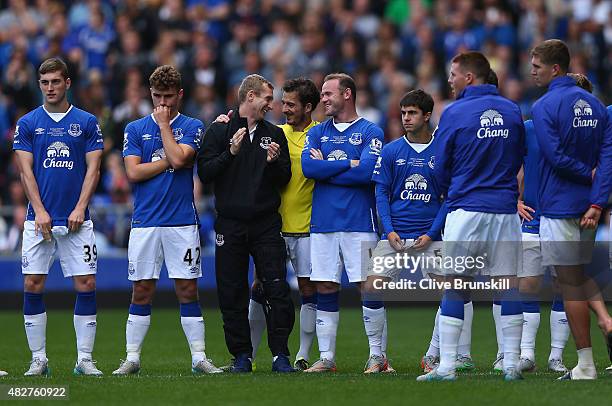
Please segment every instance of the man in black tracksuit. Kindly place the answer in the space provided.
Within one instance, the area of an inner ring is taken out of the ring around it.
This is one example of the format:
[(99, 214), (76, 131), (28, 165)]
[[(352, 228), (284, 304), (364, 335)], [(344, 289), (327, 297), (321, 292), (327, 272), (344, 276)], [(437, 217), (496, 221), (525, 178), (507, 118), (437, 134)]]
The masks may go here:
[(290, 161), (287, 141), (282, 130), (263, 118), (271, 108), (273, 86), (260, 75), (249, 75), (243, 81), (239, 90), (240, 106), (228, 123), (213, 123), (206, 132), (197, 162), (199, 176), (203, 183), (214, 182), (217, 217), (215, 224), (216, 238), (215, 269), (219, 301), (223, 317), (226, 343), (230, 352), (235, 358), (230, 371), (235, 372), (250, 372), (252, 348), (248, 312), (250, 290), (248, 281), (249, 255), (253, 257), (258, 277), (262, 283), (266, 312), (269, 348), (274, 356), (273, 370), (280, 372), (294, 372), (289, 362), (288, 339), (293, 327), (295, 314), (286, 277), (286, 248), (281, 233), (282, 220), (278, 210), (280, 203), (280, 189), (288, 183), (291, 177)]

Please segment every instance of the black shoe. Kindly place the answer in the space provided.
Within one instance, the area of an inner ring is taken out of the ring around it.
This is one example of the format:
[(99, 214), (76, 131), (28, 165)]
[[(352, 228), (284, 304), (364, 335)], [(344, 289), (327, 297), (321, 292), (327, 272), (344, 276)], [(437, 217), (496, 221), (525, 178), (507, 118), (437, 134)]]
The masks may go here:
[(247, 373), (252, 372), (252, 363), (249, 354), (239, 354), (233, 361), (229, 369), (229, 373)]
[(306, 360), (302, 358), (300, 358), (294, 362), (294, 368), (298, 370), (299, 371), (303, 371), (309, 368), (310, 366), (309, 362)]
[(292, 367), (291, 367), (289, 359), (287, 356), (283, 354), (279, 354), (273, 362), (272, 367), (272, 371), (274, 372), (287, 373), (297, 372), (297, 370)]

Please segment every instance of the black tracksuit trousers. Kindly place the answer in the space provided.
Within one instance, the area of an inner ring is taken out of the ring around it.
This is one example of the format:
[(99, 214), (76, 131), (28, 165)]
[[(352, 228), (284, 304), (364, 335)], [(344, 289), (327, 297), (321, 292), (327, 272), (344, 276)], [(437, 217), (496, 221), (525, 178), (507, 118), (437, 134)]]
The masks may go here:
[(218, 217), (215, 223), (216, 239), (215, 266), (218, 297), (223, 319), (226, 344), (230, 353), (235, 356), (246, 353), (252, 354), (248, 313), (250, 294), (250, 288), (248, 279), (249, 265), (249, 256), (253, 257), (258, 278), (262, 284), (268, 335), (268, 345), (273, 355), (283, 354), (289, 357), (288, 339), (294, 324), (295, 314), (289, 286), (286, 280), (286, 249), (284, 240), (281, 235), (282, 220), (280, 215), (274, 212), (248, 220), (240, 220)]

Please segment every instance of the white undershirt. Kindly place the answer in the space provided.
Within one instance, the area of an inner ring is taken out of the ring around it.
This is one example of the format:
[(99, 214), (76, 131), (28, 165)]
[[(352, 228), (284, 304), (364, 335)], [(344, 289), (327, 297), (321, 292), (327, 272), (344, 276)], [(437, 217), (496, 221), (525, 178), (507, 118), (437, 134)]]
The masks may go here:
[(71, 104), (67, 111), (62, 113), (54, 113), (47, 111), (43, 104), (43, 110), (48, 114), (50, 118), (56, 122), (56, 123), (62, 120), (71, 110), (73, 106)]
[(351, 122), (346, 123), (344, 122), (340, 123), (336, 123), (335, 121), (332, 122), (334, 126), (339, 132), (343, 132), (349, 127), (356, 122), (362, 118), (360, 117), (358, 117), (358, 118)]
[(419, 143), (414, 143), (409, 141), (406, 136), (403, 137), (408, 144), (410, 146), (418, 153), (420, 153), (426, 149), (432, 143), (434, 138), (432, 134), (432, 136), (430, 140), (427, 144)]
[(257, 124), (255, 124), (253, 128), (249, 130), (249, 133), (250, 141), (253, 142), (255, 132), (257, 128)]

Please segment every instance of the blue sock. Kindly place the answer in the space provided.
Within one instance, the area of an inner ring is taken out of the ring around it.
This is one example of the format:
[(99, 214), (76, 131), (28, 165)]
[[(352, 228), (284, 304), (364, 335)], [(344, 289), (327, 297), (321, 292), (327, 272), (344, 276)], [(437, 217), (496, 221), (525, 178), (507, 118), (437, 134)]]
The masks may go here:
[(303, 305), (308, 304), (317, 304), (318, 295), (316, 293), (310, 296), (303, 296), (301, 297), (302, 303)]
[(200, 306), (198, 301), (193, 301), (195, 302), (185, 303), (180, 303), (180, 313), (181, 317), (201, 317), (202, 315)]
[(83, 316), (95, 315), (97, 313), (96, 294), (95, 290), (88, 292), (77, 292), (77, 295), (73, 314)]
[(561, 295), (555, 295), (553, 299), (552, 306), (552, 311), (560, 312), (564, 312), (564, 304), (563, 299)]
[(372, 301), (364, 300), (366, 301), (362, 301), (362, 306), (371, 309), (379, 309), (384, 307), (384, 302), (382, 301)]
[[(466, 299), (466, 293), (462, 291), (451, 289), (447, 289), (444, 293), (440, 306), (441, 310), (441, 315), (455, 318), (464, 320), (464, 303)], [(468, 292), (467, 296), (469, 296)]]
[(503, 300), (502, 298), (501, 302), (501, 314), (502, 316), (522, 314), (523, 310), (522, 307), (522, 303), (520, 299), (520, 294), (518, 288), (514, 288), (506, 290), (502, 293)]
[(141, 305), (135, 304), (131, 304), (129, 309), (129, 313), (134, 315), (143, 316), (150, 316), (151, 314), (152, 305), (151, 304)]
[(521, 302), (522, 312), (525, 313), (540, 313), (540, 302), (538, 301), (528, 300), (524, 300)]
[(24, 292), (24, 298), (23, 311), (24, 315), (35, 315), (44, 313), (46, 311), (42, 293), (36, 293)]
[(331, 312), (339, 312), (339, 292), (335, 292), (333, 293), (318, 293), (317, 309), (322, 311)]

